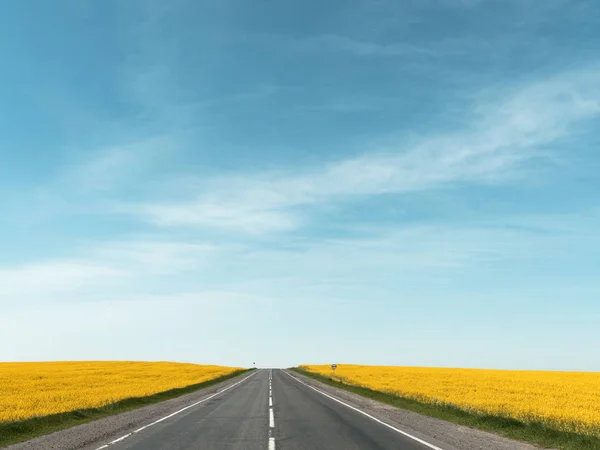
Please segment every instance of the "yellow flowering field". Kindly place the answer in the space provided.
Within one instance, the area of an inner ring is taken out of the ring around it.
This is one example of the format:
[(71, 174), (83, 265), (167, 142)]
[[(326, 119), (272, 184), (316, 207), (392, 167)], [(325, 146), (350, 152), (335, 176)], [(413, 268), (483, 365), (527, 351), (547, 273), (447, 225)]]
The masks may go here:
[(162, 362), (89, 362), (0, 363), (0, 423), (19, 421), (25, 419), (81, 409), (101, 407), (114, 402), (128, 398), (148, 396), (176, 388), (180, 388), (207, 381), (229, 374), (241, 369), (228, 367)]
[[(552, 428), (600, 437), (600, 373), (537, 371), (519, 371), (377, 366), (343, 365), (339, 364), (335, 372), (335, 378), (342, 382), (428, 403), (450, 405), (475, 414), (487, 414), (515, 419), (528, 423), (535, 422), (544, 424)], [(327, 376), (332, 376), (331, 365), (302, 365), (303, 370)]]

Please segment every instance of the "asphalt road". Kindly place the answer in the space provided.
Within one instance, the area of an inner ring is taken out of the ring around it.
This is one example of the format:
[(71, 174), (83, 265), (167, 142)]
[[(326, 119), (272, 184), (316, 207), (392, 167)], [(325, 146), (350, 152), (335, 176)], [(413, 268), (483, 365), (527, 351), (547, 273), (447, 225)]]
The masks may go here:
[(108, 443), (98, 449), (121, 450), (282, 450), (352, 450), (356, 449), (391, 450), (431, 450), (436, 447), (415, 440), (325, 395), (302, 383), (283, 371), (264, 369), (256, 372), (237, 385), (205, 401), (128, 436), (117, 442)]

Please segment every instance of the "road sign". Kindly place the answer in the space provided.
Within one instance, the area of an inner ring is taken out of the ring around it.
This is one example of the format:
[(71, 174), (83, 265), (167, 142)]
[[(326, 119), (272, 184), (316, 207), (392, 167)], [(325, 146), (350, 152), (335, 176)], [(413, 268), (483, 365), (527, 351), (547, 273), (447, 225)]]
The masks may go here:
[(337, 366), (336, 364), (332, 364), (332, 370), (336, 370)]

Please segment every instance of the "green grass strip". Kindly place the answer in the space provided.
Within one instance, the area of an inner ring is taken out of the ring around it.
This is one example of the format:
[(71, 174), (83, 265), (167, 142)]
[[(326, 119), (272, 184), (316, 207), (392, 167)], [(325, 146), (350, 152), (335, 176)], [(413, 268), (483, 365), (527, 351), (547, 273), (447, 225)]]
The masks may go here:
[(498, 434), (513, 439), (528, 442), (544, 448), (551, 448), (561, 450), (600, 450), (600, 438), (557, 430), (537, 423), (524, 423), (517, 420), (491, 415), (480, 415), (467, 412), (452, 406), (444, 405), (429, 404), (363, 387), (346, 384), (328, 377), (306, 371), (296, 367), (290, 370), (334, 387), (343, 389), (358, 395), (397, 407), (432, 417)]
[(0, 447), (24, 441), (60, 430), (82, 424), (105, 417), (136, 409), (148, 405), (164, 401), (205, 388), (241, 375), (254, 369), (237, 371), (221, 377), (181, 388), (173, 389), (145, 397), (128, 398), (99, 408), (92, 408), (28, 419), (16, 422), (0, 423)]

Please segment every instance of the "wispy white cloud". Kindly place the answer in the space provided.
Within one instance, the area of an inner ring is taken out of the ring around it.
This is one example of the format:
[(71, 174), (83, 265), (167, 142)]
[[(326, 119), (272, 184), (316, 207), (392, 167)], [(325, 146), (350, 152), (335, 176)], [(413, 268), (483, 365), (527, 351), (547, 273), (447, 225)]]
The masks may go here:
[(72, 160), (69, 165), (64, 167), (61, 176), (53, 183), (65, 193), (78, 193), (91, 191), (108, 192), (114, 191), (126, 185), (130, 185), (136, 182), (160, 161), (177, 150), (178, 146), (177, 140), (171, 137), (158, 135), (151, 138), (138, 138), (130, 142), (105, 146), (95, 150), (86, 152), (86, 159)]
[(256, 232), (267, 232), (295, 228), (303, 219), (296, 208), (385, 194), (397, 194), (441, 188), (459, 183), (490, 183), (514, 179), (515, 172), (537, 159), (551, 157), (549, 146), (577, 131), (579, 126), (600, 113), (600, 88), (596, 81), (600, 73), (597, 66), (564, 74), (526, 86), (490, 93), (485, 91), (464, 120), (465, 128), (451, 133), (430, 136), (414, 143), (400, 144), (395, 148), (377, 149), (354, 158), (334, 162), (324, 167), (302, 172), (292, 171), (246, 174), (234, 174), (211, 179), (199, 184), (198, 192), (188, 192), (189, 199), (176, 202), (151, 202), (132, 207), (130, 211), (153, 223), (163, 226), (204, 226)]
[[(299, 275), (301, 279), (308, 278), (315, 284), (327, 279), (337, 291), (356, 284), (378, 284), (381, 277), (388, 278), (391, 273), (398, 281), (415, 277), (433, 279), (496, 264), (519, 263), (554, 251), (558, 244), (569, 240), (571, 236), (538, 233), (530, 230), (507, 227), (495, 227), (490, 224), (433, 225), (407, 225), (395, 228), (377, 227), (365, 227), (351, 237), (315, 239), (300, 241), (294, 246), (272, 249), (264, 247), (240, 256), (243, 262), (253, 267), (267, 267), (286, 276)], [(291, 281), (286, 281), (286, 285), (291, 285)]]
[(341, 35), (329, 34), (292, 41), (297, 50), (310, 51), (329, 51), (346, 52), (358, 56), (412, 56), (416, 55), (431, 56), (435, 54), (432, 50), (425, 48), (401, 42), (400, 43), (384, 44), (357, 40)]
[(147, 240), (130, 240), (132, 241), (109, 242), (96, 246), (91, 253), (93, 257), (109, 263), (113, 266), (118, 267), (122, 270), (130, 273), (134, 272), (144, 274), (161, 274), (176, 273), (203, 265), (219, 252), (219, 247), (213, 244), (170, 240), (155, 241)]
[(162, 227), (185, 226), (203, 226), (239, 230), (250, 233), (257, 233), (289, 230), (297, 227), (298, 221), (290, 212), (279, 211), (275, 208), (270, 209), (269, 204), (256, 205), (255, 201), (261, 202), (260, 198), (256, 198), (247, 203), (223, 204), (203, 200), (199, 202), (180, 204), (150, 204), (140, 206), (136, 212), (141, 215), (148, 218), (154, 223)]
[(189, 270), (200, 267), (210, 261), (218, 252), (217, 246), (210, 244), (171, 240), (147, 240), (135, 239), (127, 241), (118, 241), (101, 243), (84, 250), (86, 255), (77, 259), (60, 258), (16, 266), (0, 267), (0, 299), (11, 301), (20, 301), (26, 296), (51, 296), (57, 293), (78, 292), (101, 287), (105, 290), (128, 283), (134, 285), (144, 281), (147, 277), (176, 275)]
[(79, 166), (70, 168), (67, 174), (63, 179), (66, 182), (84, 190), (102, 190), (102, 191), (115, 189), (118, 181), (123, 177), (127, 169), (131, 169), (138, 160), (138, 155), (131, 148), (123, 147), (115, 147), (103, 150), (93, 157), (82, 163)]
[(297, 108), (301, 110), (320, 112), (343, 113), (363, 112), (376, 111), (381, 109), (384, 103), (379, 99), (373, 98), (351, 99), (346, 98), (342, 99), (322, 103), (302, 105)]
[(116, 268), (84, 260), (57, 260), (29, 264), (17, 267), (0, 268), (0, 299), (5, 299), (19, 301), (21, 296), (36, 294), (48, 295), (54, 293), (76, 290), (83, 287), (100, 283), (106, 284), (107, 280), (117, 278), (125, 275), (122, 271)]
[[(141, 195), (145, 192), (154, 188), (154, 184), (162, 179), (156, 175), (156, 169), (164, 166), (164, 162), (180, 150), (178, 139), (169, 136), (137, 137), (133, 134), (125, 138), (117, 138), (112, 145), (97, 145), (89, 149), (77, 151), (70, 149), (67, 160), (57, 168), (55, 177), (46, 182), (19, 193), (20, 197), (18, 202), (13, 200), (15, 211), (7, 217), (14, 222), (35, 222), (54, 217), (69, 217), (80, 214), (113, 214), (119, 210), (118, 204), (126, 193)], [(146, 182), (150, 174), (154, 174), (153, 183)]]

